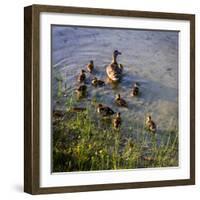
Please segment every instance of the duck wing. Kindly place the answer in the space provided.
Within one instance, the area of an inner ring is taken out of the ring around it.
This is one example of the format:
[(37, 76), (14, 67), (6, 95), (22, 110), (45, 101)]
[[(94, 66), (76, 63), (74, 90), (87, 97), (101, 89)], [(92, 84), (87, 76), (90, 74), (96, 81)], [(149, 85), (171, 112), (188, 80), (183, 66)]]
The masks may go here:
[(117, 63), (111, 63), (111, 64), (107, 66), (106, 70), (107, 74), (110, 79), (115, 81), (119, 80), (119, 79), (121, 76), (122, 70), (119, 68)]
[(121, 118), (118, 117), (114, 119), (114, 123), (115, 123), (120, 125), (121, 123)]
[(115, 128), (119, 128), (121, 124), (121, 119), (120, 118), (116, 118), (113, 120), (113, 124)]
[(88, 64), (87, 67), (88, 71), (91, 72), (93, 71), (94, 66), (92, 64)]
[(123, 99), (121, 99), (121, 102), (122, 106), (127, 107), (127, 102)]
[(103, 107), (102, 110), (102, 114), (105, 116), (109, 115), (113, 115), (115, 113), (111, 108), (107, 107)]
[(58, 110), (53, 110), (53, 117), (57, 118), (61, 118), (64, 117), (65, 114), (64, 111)]
[(98, 80), (98, 85), (101, 86), (105, 85), (105, 82), (101, 80)]
[(127, 106), (127, 102), (123, 99), (119, 99), (115, 101), (118, 106), (128, 107)]
[(140, 88), (136, 87), (133, 89), (133, 95), (136, 96), (139, 94), (139, 89)]
[(78, 77), (78, 81), (81, 82), (85, 81), (86, 77), (86, 75), (84, 74), (80, 74)]
[(85, 85), (80, 85), (78, 89), (78, 91), (86, 91), (87, 90), (87, 86)]
[(156, 129), (156, 124), (152, 121), (151, 120), (151, 125), (152, 129)]

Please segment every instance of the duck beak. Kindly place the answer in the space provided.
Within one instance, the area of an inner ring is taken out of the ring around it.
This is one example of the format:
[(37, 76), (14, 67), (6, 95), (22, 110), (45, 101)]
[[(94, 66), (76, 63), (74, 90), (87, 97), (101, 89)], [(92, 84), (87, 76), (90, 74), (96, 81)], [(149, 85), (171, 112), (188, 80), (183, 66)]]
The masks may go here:
[(118, 51), (118, 55), (121, 55), (122, 53)]

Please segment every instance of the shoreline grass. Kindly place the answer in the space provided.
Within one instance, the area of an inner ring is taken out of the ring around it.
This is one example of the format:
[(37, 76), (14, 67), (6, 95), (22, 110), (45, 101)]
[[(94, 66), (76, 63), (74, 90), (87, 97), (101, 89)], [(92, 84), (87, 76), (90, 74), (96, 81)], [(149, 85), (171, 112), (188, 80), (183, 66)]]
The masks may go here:
[(169, 130), (152, 134), (145, 130), (143, 122), (140, 124), (135, 123), (129, 130), (128, 128), (129, 134), (124, 134), (124, 126), (117, 130), (112, 127), (111, 119), (106, 120), (97, 115), (95, 108), (95, 101), (87, 103), (86, 110), (81, 112), (71, 112), (70, 110), (76, 103), (75, 98), (69, 98), (65, 104), (66, 108), (65, 115), (62, 119), (54, 119), (53, 132), (53, 172), (63, 172), (101, 170), (135, 169), (136, 168), (148, 168), (178, 166), (178, 130)]

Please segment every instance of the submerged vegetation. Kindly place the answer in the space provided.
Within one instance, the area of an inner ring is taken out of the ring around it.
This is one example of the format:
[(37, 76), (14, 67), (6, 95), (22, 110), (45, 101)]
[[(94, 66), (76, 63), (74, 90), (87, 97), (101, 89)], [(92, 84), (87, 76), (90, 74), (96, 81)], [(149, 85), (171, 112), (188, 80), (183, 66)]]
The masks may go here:
[(103, 118), (96, 113), (96, 104), (95, 100), (89, 101), (84, 109), (80, 108), (75, 110), (73, 106), (77, 106), (77, 99), (69, 97), (66, 103), (66, 109), (62, 117), (53, 117), (53, 172), (87, 171), (94, 170), (105, 170), (128, 169), (154, 167), (161, 167), (178, 166), (178, 132), (176, 129), (172, 130), (162, 131), (161, 130), (155, 133), (150, 133), (149, 131), (145, 130), (144, 123), (135, 122), (129, 127), (123, 123), (123, 125), (118, 129), (113, 128), (112, 123), (112, 118)]

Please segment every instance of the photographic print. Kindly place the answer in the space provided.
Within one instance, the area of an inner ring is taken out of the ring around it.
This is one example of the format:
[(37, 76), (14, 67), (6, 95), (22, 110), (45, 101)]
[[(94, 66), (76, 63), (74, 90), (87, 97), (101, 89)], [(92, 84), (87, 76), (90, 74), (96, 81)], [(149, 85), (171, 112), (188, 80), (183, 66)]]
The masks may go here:
[(195, 185), (195, 15), (182, 13), (176, 13), (106, 9), (56, 6), (44, 5), (32, 5), (24, 8), (24, 191), (31, 194), (40, 194), (125, 189), (185, 185)]
[(136, 29), (101, 27), (51, 25), (51, 123), (52, 145), (51, 157), (52, 161), (52, 172), (72, 172), (106, 170), (115, 170), (147, 168), (179, 167), (179, 161), (178, 96), (178, 65), (179, 43), (179, 31)]

